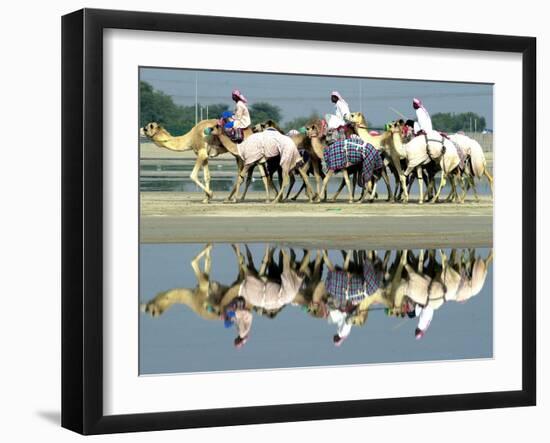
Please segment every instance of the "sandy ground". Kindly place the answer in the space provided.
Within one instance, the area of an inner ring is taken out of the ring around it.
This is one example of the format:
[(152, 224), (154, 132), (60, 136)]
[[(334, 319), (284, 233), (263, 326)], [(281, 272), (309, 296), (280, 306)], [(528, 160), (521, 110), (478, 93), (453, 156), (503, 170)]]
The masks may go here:
[(462, 204), (443, 203), (419, 205), (414, 201), (406, 205), (382, 202), (349, 204), (345, 199), (334, 203), (309, 204), (305, 201), (279, 204), (275, 205), (263, 203), (263, 193), (250, 193), (245, 203), (233, 204), (222, 203), (222, 196), (207, 204), (200, 203), (202, 197), (199, 193), (163, 192), (141, 192), (141, 213), (140, 238), (143, 243), (207, 242), (272, 242), (289, 243), (306, 247), (383, 249), (388, 248), (475, 247), (492, 247), (493, 204), (490, 198), (484, 197), (478, 204), (471, 199)]

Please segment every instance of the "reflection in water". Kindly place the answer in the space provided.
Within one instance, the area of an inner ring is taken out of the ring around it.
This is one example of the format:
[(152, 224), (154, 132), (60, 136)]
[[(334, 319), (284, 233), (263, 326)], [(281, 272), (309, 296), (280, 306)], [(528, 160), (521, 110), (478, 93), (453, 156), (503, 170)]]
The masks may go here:
[(233, 264), (225, 259), (219, 266), (235, 268), (234, 282), (222, 283), (212, 279), (212, 256), (213, 246), (208, 244), (190, 262), (196, 281), (195, 288), (175, 288), (161, 292), (141, 306), (143, 312), (157, 318), (177, 303), (184, 305), (203, 319), (220, 323), (234, 332), (234, 346), (241, 349), (252, 337), (255, 319), (261, 317), (276, 321), (281, 312), (287, 310), (301, 310), (304, 328), (308, 319), (326, 322), (334, 327), (332, 337), (328, 334), (325, 340), (331, 340), (334, 345), (340, 346), (355, 328), (366, 328), (370, 312), (379, 310), (385, 313), (387, 323), (402, 319), (409, 325), (411, 338), (421, 339), (426, 335), (431, 324), (436, 322), (436, 311), (448, 302), (463, 303), (480, 293), (485, 283), (493, 256), (492, 249), (483, 254), (476, 253), (476, 249), (378, 251), (352, 250), (347, 251), (303, 250), (267, 245), (257, 266), (249, 245), (231, 245)]

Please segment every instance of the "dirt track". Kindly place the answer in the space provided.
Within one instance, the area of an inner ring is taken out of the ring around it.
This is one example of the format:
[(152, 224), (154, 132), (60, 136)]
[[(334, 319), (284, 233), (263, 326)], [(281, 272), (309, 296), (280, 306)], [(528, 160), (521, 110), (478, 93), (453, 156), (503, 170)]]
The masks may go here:
[(222, 203), (221, 198), (208, 204), (201, 204), (199, 193), (143, 192), (141, 196), (141, 241), (147, 243), (264, 241), (290, 243), (312, 247), (347, 248), (351, 247), (374, 248), (396, 248), (492, 246), (492, 200), (486, 197), (478, 203), (468, 199), (465, 204), (442, 203), (418, 205), (415, 200), (406, 205), (382, 202), (358, 204), (350, 204), (343, 200), (333, 203), (310, 204), (304, 201), (273, 205), (262, 202), (263, 193), (251, 193), (245, 203), (233, 204)]

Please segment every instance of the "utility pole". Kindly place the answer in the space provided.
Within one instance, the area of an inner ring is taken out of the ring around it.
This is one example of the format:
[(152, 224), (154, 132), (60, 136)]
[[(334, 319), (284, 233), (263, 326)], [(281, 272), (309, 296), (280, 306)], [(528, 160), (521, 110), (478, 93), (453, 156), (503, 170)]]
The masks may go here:
[(195, 75), (195, 126), (198, 122), (198, 72), (196, 72)]
[(359, 103), (360, 111), (362, 114), (362, 82), (360, 78), (359, 80)]
[(209, 119), (208, 106), (207, 104), (206, 106), (206, 117), (207, 121)]

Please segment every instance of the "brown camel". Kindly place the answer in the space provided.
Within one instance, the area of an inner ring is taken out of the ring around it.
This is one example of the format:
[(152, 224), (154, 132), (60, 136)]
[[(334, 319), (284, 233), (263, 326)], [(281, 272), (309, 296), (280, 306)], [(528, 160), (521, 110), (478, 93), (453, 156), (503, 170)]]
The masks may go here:
[[(306, 126), (306, 133), (311, 142), (312, 150), (312, 157), (314, 156), (318, 158), (321, 163), (324, 159), (323, 149), (327, 144), (323, 121), (317, 119)], [(358, 169), (355, 164), (342, 170), (344, 178), (343, 182), (333, 198), (334, 201), (339, 194), (345, 183), (349, 192), (349, 203), (354, 203), (354, 188), (352, 188), (349, 175), (356, 172)], [(325, 196), (328, 182), (334, 173), (334, 171), (329, 170), (326, 174), (323, 180), (321, 189), (318, 194), (316, 200), (317, 202), (321, 201), (321, 196)], [(389, 187), (389, 181), (384, 167), (381, 173)], [(392, 135), (391, 132), (383, 133), (383, 137), (388, 138)], [(372, 185), (369, 181), (369, 187)], [(373, 191), (370, 195), (374, 195)]]
[[(298, 166), (294, 164), (284, 166), (281, 171), (282, 177), (281, 189), (278, 192), (272, 181), (272, 174), (268, 174), (266, 165), (270, 158), (263, 158), (259, 161), (245, 165), (238, 171), (237, 179), (233, 188), (226, 201), (232, 202), (243, 201), (245, 197), (251, 180), (253, 169), (256, 165), (260, 165), (260, 171), (265, 188), (266, 194), (266, 202), (276, 203), (284, 199), (284, 189), (289, 186), (290, 178), (290, 174), (296, 172), (301, 176), (304, 181), (310, 201), (312, 201), (314, 196), (307, 178), (306, 165)], [(229, 146), (232, 142), (224, 132), (219, 122), (218, 122), (210, 128), (210, 133), (218, 139), (223, 146)], [(248, 140), (249, 136), (258, 140), (252, 143), (259, 143), (264, 131), (251, 133), (246, 136), (241, 145), (241, 149), (247, 149), (245, 147), (252, 139)], [(288, 140), (292, 147), (284, 143), (283, 153), (287, 152), (290, 148), (299, 157), (294, 140), (281, 134), (277, 134), (278, 136)], [(247, 175), (245, 189), (241, 197), (238, 192), (245, 175)], [(270, 191), (273, 189), (276, 195), (274, 200), (270, 202)], [(274, 126), (265, 126), (272, 128), (277, 128)], [(293, 157), (289, 153), (287, 157)], [(283, 154), (282, 158), (286, 157)]]
[[(350, 114), (349, 118), (357, 134), (366, 142), (371, 144), (378, 150), (384, 153), (386, 158), (390, 160), (395, 175), (396, 183), (400, 182), (402, 186), (407, 182), (401, 166), (401, 160), (405, 158), (405, 152), (400, 150), (401, 144), (393, 142), (394, 137), (398, 137), (400, 141), (402, 127), (404, 122), (400, 121), (390, 127), (389, 130), (379, 135), (371, 135), (368, 129), (367, 122), (364, 116), (361, 112), (355, 112)], [(385, 180), (389, 196), (388, 200), (394, 201), (394, 194), (392, 194), (389, 182)], [(388, 134), (389, 131), (392, 135)]]
[[(181, 136), (173, 136), (164, 128), (156, 122), (151, 122), (140, 129), (140, 133), (151, 140), (157, 146), (174, 151), (182, 152), (190, 150), (193, 150), (197, 157), (195, 164), (190, 176), (191, 180), (205, 192), (206, 196), (203, 202), (208, 203), (213, 196), (210, 186), (210, 173), (208, 163), (208, 159), (229, 152), (236, 158), (238, 172), (242, 169), (242, 164), (235, 144), (233, 143), (222, 145), (217, 138), (210, 135), (205, 135), (205, 129), (217, 123), (215, 119), (201, 121), (185, 134)], [(198, 178), (201, 169), (203, 170), (204, 178), (204, 185)]]
[[(191, 266), (197, 281), (196, 288), (175, 288), (158, 293), (152, 300), (140, 306), (141, 311), (155, 317), (159, 316), (176, 304), (186, 305), (200, 317), (207, 320), (219, 320), (224, 308), (239, 294), (239, 288), (244, 278), (244, 260), (237, 246), (232, 245), (237, 258), (238, 265), (237, 267), (238, 273), (234, 282), (229, 285), (224, 285), (211, 279), (211, 255), (212, 245), (208, 244), (191, 260)], [(200, 260), (204, 258), (204, 269), (200, 269)]]

